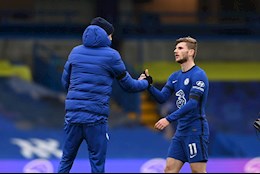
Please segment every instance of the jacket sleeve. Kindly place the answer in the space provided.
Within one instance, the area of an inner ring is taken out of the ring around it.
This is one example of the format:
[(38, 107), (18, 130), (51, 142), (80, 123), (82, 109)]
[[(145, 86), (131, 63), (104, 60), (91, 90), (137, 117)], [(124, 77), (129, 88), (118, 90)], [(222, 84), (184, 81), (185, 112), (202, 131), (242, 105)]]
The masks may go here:
[(149, 85), (147, 80), (139, 80), (133, 79), (129, 73), (127, 72), (126, 72), (124, 77), (121, 79), (119, 81), (120, 86), (126, 91), (129, 92), (139, 92), (144, 90), (148, 88), (148, 84)]
[(125, 65), (120, 55), (116, 50), (115, 52), (112, 63), (112, 67), (113, 73), (120, 85), (125, 91), (130, 92), (139, 92), (144, 90), (147, 89), (149, 84), (148, 84), (147, 80), (137, 80), (132, 78), (132, 77), (126, 69)]
[(68, 62), (70, 61), (67, 61), (64, 66), (64, 70), (63, 70), (61, 82), (63, 87), (67, 92), (69, 87), (70, 81), (71, 67), (70, 63)]

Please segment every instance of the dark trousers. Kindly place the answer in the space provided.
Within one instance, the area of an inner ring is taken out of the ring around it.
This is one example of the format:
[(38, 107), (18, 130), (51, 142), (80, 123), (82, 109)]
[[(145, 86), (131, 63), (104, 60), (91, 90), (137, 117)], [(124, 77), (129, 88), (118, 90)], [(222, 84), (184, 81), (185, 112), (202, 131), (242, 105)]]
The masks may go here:
[(108, 138), (109, 140), (107, 131), (108, 129), (107, 122), (97, 122), (99, 123), (87, 124), (69, 123), (65, 123), (64, 129), (65, 133), (62, 157), (58, 169), (58, 173), (69, 173), (71, 169), (79, 148), (83, 140), (85, 140), (87, 144), (88, 148), (90, 165), (91, 165), (91, 173), (105, 173), (105, 164), (107, 148)]

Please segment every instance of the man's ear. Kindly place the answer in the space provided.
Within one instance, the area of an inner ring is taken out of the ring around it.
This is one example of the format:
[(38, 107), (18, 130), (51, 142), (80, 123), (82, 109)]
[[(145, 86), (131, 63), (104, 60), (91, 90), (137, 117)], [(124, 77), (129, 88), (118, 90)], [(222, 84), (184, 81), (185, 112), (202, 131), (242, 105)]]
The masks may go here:
[(194, 57), (195, 55), (195, 50), (193, 49), (189, 49), (189, 51), (188, 51), (190, 56)]
[(108, 38), (112, 41), (112, 34), (111, 34), (107, 36), (109, 37)]

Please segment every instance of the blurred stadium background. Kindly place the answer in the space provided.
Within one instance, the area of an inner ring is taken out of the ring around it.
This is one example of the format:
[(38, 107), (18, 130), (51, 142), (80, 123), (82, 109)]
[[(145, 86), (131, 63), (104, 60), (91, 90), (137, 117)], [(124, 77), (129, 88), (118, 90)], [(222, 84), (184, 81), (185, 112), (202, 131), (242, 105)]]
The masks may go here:
[[(260, 172), (260, 136), (252, 126), (260, 111), (260, 60), (259, 56), (260, 44), (260, 1), (256, 0), (105, 0), (0, 0), (0, 7), (0, 132), (1, 136), (0, 149), (0, 172), (56, 172), (61, 152), (65, 94), (60, 83), (60, 79), (64, 64), (72, 47), (81, 43), (81, 34), (92, 18), (100, 15), (112, 22), (115, 27), (113, 46), (120, 52), (129, 72), (137, 78), (144, 68), (148, 68), (155, 81), (156, 86), (161, 87), (172, 72), (179, 69), (179, 65), (175, 63), (172, 52), (174, 45), (175, 39), (184, 36), (191, 36), (197, 38), (199, 45), (199, 50), (196, 60), (197, 64), (205, 69), (210, 81), (210, 89), (207, 112), (211, 133), (208, 172), (239, 173), (247, 173)], [(124, 92), (115, 81), (111, 102), (111, 114), (109, 119), (110, 131), (110, 140), (108, 152), (107, 172), (131, 172), (135, 173), (144, 172), (162, 172), (170, 139), (174, 132), (174, 126), (161, 132), (154, 130), (153, 126), (156, 121), (172, 110), (172, 100), (162, 105), (155, 102), (147, 92), (132, 94)], [(71, 172), (90, 172), (86, 147), (83, 143)], [(190, 172), (189, 167), (185, 165), (182, 172)]]

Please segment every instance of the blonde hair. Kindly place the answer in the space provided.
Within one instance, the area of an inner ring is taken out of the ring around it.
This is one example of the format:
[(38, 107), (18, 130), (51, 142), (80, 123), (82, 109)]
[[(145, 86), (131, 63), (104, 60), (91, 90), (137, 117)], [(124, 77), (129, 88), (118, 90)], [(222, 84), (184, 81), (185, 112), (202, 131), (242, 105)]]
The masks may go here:
[(188, 49), (192, 49), (194, 50), (194, 54), (193, 58), (195, 58), (197, 53), (197, 40), (189, 36), (188, 37), (184, 37), (177, 39), (175, 45), (176, 45), (181, 42), (185, 42), (187, 45)]

